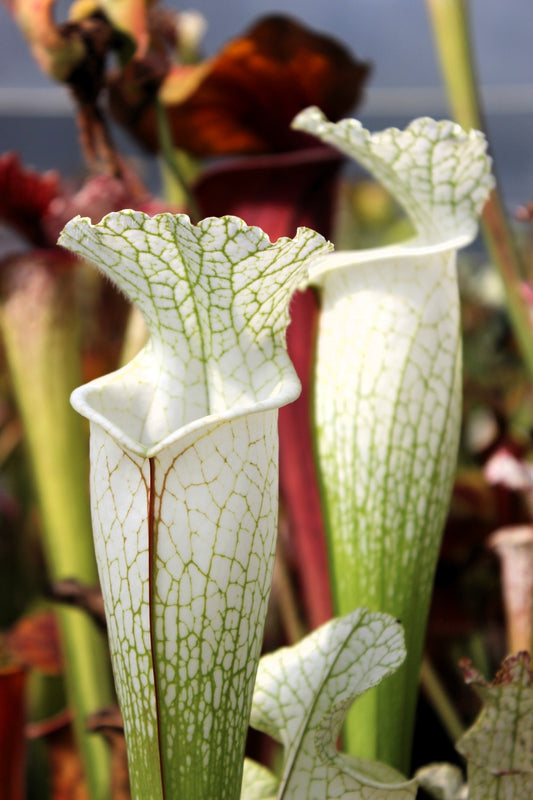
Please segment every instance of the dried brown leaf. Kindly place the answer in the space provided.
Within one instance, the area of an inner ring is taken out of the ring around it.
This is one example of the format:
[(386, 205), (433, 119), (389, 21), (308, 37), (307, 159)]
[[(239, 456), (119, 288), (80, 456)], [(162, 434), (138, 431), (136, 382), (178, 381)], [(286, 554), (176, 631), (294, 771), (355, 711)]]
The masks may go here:
[(40, 612), (22, 618), (6, 636), (6, 647), (13, 662), (25, 667), (35, 669), (48, 674), (55, 675), (60, 673), (63, 665), (57, 624), (54, 614), (49, 612)]
[[(226, 45), (214, 59), (198, 66), (170, 71), (163, 83), (160, 95), (166, 106), (174, 144), (196, 156), (213, 156), (235, 154), (279, 152), (294, 149), (310, 142), (309, 137), (290, 129), (290, 122), (300, 110), (309, 105), (318, 105), (330, 119), (336, 120), (345, 115), (360, 101), (369, 66), (354, 57), (331, 37), (316, 33), (289, 17), (274, 14), (260, 20), (245, 34)], [(153, 103), (131, 104), (126, 96), (127, 86), (116, 85), (112, 94), (112, 110), (151, 151), (159, 149)]]

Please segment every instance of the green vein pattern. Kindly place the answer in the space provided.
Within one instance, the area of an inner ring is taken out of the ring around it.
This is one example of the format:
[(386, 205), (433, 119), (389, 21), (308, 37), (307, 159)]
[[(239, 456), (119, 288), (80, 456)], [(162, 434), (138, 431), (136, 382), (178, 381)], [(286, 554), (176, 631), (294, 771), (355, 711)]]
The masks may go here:
[(348, 719), (347, 740), (351, 754), (379, 759), (405, 772), (409, 769), (412, 730), (424, 636), (436, 564), (454, 476), (461, 419), (461, 342), (459, 300), (456, 272), (456, 251), (475, 237), (479, 212), (493, 184), (483, 134), (465, 131), (453, 123), (422, 118), (411, 123), (406, 130), (391, 129), (372, 135), (353, 119), (332, 124), (315, 108), (300, 113), (294, 124), (355, 158), (380, 179), (408, 214), (416, 230), (412, 241), (374, 250), (332, 253), (319, 260), (311, 269), (311, 282), (321, 288), (322, 311), (319, 324), (315, 381), (315, 419), (318, 460), (327, 530), (336, 613), (345, 614), (360, 605), (392, 614), (402, 622), (406, 632), (407, 660), (393, 677), (356, 703)]
[(91, 490), (96, 551), (109, 624), (114, 670), (127, 738), (133, 797), (137, 800), (158, 800), (180, 797), (207, 800), (239, 798), (245, 738), (271, 580), (277, 523), (277, 408), (297, 397), (300, 388), (284, 346), (290, 296), (306, 275), (308, 261), (331, 248), (320, 235), (301, 228), (296, 237), (271, 243), (265, 234), (235, 218), (210, 218), (193, 227), (187, 217), (164, 214), (152, 218), (129, 210), (107, 216), (98, 226), (77, 218), (66, 226), (60, 243), (94, 261), (139, 308), (151, 334), (147, 346), (125, 368), (74, 391), (72, 405), (91, 420)]

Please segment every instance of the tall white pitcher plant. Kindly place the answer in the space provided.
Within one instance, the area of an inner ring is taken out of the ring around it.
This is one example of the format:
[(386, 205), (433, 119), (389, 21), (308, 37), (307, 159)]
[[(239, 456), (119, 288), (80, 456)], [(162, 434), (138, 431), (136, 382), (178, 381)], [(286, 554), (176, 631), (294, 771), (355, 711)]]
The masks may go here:
[(319, 234), (300, 228), (295, 238), (271, 242), (263, 232), (231, 217), (206, 219), (194, 227), (186, 216), (165, 214), (151, 218), (136, 211), (109, 214), (97, 226), (77, 217), (64, 230), (59, 243), (95, 263), (140, 309), (149, 331), (148, 345), (123, 369), (76, 389), (71, 398), (75, 408), (90, 420), (92, 514), (98, 565), (106, 609), (117, 690), (125, 726), (133, 798), (137, 800), (239, 798), (244, 746), (269, 594), (277, 525), (278, 473), (277, 409), (298, 396), (300, 386), (284, 347), (290, 295), (306, 276), (308, 261), (331, 248)]
[(455, 253), (476, 237), (478, 216), (493, 184), (484, 136), (475, 130), (467, 134), (454, 122), (417, 119), (404, 130), (391, 129), (372, 135), (353, 119), (330, 124), (318, 109), (308, 108), (296, 118), (294, 126), (318, 137), (359, 161), (391, 192), (409, 216), (416, 232), (411, 241), (379, 249), (331, 253), (313, 264), (310, 281), (322, 290), (315, 379), (315, 421), (318, 463), (327, 528), (335, 611), (344, 615), (360, 605), (392, 614), (402, 622), (406, 633), (407, 660), (395, 675), (356, 703), (348, 725), (348, 748), (357, 755), (377, 758), (403, 770), (408, 770), (420, 663), (435, 567), (454, 476), (461, 419), (461, 334)]

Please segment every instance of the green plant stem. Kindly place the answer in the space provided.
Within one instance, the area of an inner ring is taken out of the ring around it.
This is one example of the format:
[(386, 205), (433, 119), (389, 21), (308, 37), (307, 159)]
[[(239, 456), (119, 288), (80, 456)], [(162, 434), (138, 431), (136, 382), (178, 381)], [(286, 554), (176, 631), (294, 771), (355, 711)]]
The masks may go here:
[(448, 96), (454, 117), (464, 128), (483, 129), (477, 88), (477, 84), (471, 50), (468, 13), (464, 0), (426, 0), (441, 69), (445, 83)]
[[(457, 122), (464, 128), (485, 129), (473, 59), (468, 12), (466, 0), (426, 0), (441, 68), (452, 113)], [(533, 380), (533, 329), (528, 308), (521, 291), (522, 269), (499, 192), (497, 187), (491, 195), (483, 213), (482, 226), (485, 241), (492, 260), (499, 271), (504, 286), (509, 313), (517, 341), (529, 375)]]
[(157, 98), (155, 104), (158, 134), (163, 164), (163, 178), (165, 185), (165, 196), (168, 201), (177, 205), (186, 205), (192, 221), (199, 221), (200, 215), (196, 200), (190, 190), (188, 180), (188, 173), (193, 171), (190, 160), (185, 164), (185, 158), (180, 158), (180, 153), (175, 148), (173, 143), (167, 115), (164, 104)]
[[(77, 311), (74, 295), (74, 266), (60, 267), (66, 256), (58, 251), (46, 251), (42, 254), (22, 256), (4, 269), (4, 286), (1, 325), (12, 384), (22, 420), (41, 513), (43, 542), (49, 578), (52, 582), (65, 578), (75, 578), (83, 584), (94, 585), (98, 582), (93, 547), (88, 498), (86, 462), (87, 436), (80, 419), (69, 406), (69, 394), (80, 381), (80, 358)], [(58, 612), (65, 662), (65, 672), (69, 701), (92, 800), (109, 800), (109, 759), (105, 743), (101, 738), (87, 733), (85, 726), (89, 714), (112, 702), (113, 694), (107, 649), (103, 638), (87, 615), (80, 610), (60, 607)]]
[(425, 694), (451, 740), (454, 744), (463, 735), (465, 729), (432, 664), (427, 658), (423, 659), (421, 670), (421, 686)]

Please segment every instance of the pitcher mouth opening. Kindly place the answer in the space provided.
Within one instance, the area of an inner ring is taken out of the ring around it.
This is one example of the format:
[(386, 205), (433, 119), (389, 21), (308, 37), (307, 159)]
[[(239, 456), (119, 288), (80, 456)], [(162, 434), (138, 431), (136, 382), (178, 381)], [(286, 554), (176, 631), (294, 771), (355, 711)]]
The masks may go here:
[(336, 251), (316, 260), (310, 268), (310, 284), (320, 283), (322, 278), (329, 273), (335, 270), (392, 258), (420, 257), (422, 255), (431, 255), (458, 250), (465, 247), (471, 243), (474, 237), (468, 233), (456, 237), (433, 243), (422, 237), (414, 237), (405, 241), (381, 247), (349, 251)]
[(106, 431), (122, 448), (138, 456), (149, 458), (181, 439), (185, 439), (240, 417), (277, 409), (297, 399), (302, 388), (296, 374), (280, 376), (279, 382), (263, 397), (244, 397), (236, 404), (213, 413), (205, 413), (174, 426), (159, 425), (156, 432), (147, 424), (147, 412), (154, 399), (154, 386), (138, 383), (135, 393), (124, 391), (123, 377), (130, 372), (129, 365), (122, 369), (77, 388), (71, 394), (71, 404), (77, 412)]

